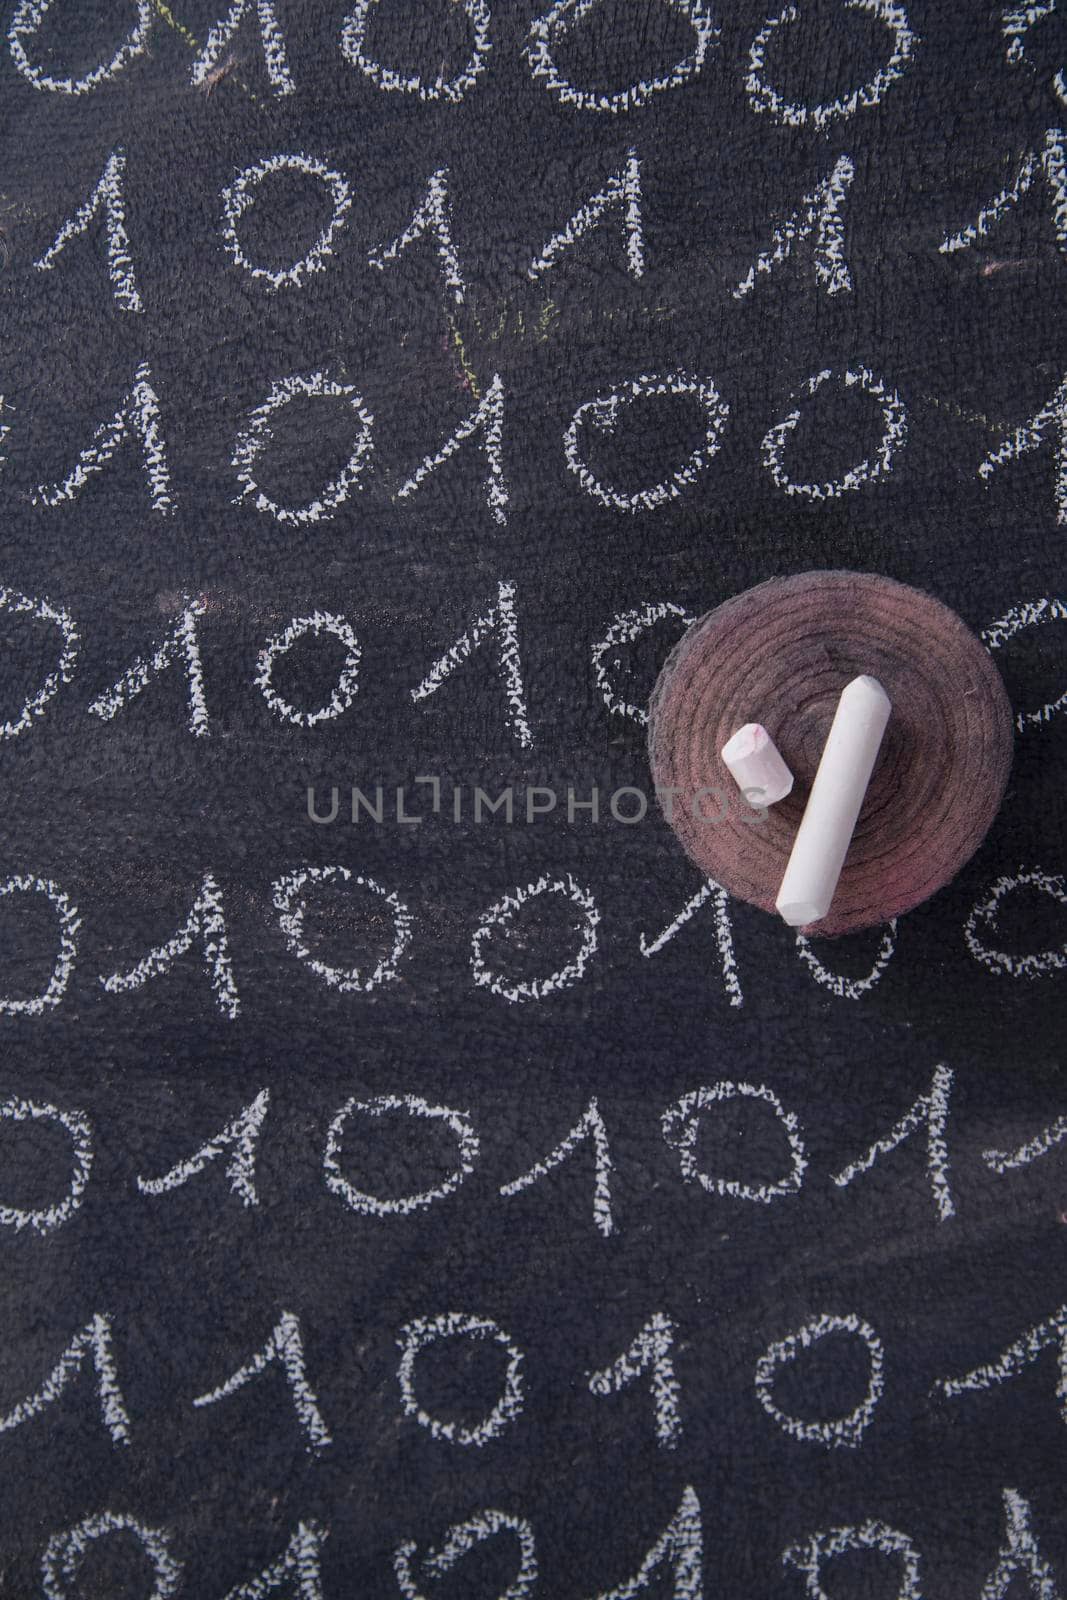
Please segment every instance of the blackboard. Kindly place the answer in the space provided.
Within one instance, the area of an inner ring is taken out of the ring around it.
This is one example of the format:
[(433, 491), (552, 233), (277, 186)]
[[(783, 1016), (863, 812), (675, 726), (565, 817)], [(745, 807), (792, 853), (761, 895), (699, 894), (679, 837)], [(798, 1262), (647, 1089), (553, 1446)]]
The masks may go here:
[[(0, 906), (0, 1222), (4, 1309), (0, 1362), (0, 1594), (12, 1597), (504, 1596), (992, 1597), (1067, 1594), (1064, 1016), (1063, 543), (1067, 530), (1067, 146), (1063, 19), (1054, 2), (563, 0), (257, 0), (21, 0), (3, 13), (0, 211), (0, 707), (4, 792)], [(1016, 714), (1016, 760), (1002, 813), (961, 877), (897, 924), (832, 942), (804, 939), (695, 874), (650, 795), (643, 712), (658, 668), (690, 619), (767, 577), (825, 566), (888, 573), (951, 605), (995, 653)]]

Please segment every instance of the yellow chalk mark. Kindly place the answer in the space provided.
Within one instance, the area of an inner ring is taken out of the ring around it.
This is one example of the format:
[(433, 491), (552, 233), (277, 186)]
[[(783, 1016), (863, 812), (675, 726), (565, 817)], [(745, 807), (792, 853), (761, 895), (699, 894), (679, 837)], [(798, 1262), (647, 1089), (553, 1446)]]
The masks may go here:
[(496, 329), (490, 333), (489, 338), (494, 342), (501, 337), (505, 327), (508, 312), (507, 307), (507, 303), (503, 306)]
[(927, 394), (922, 397), (939, 410), (943, 410), (960, 419), (980, 426), (997, 435), (1004, 435), (1010, 430), (1008, 425), (994, 421), (982, 413), (966, 410), (954, 401), (942, 399), (933, 395)]
[[(153, 8), (164, 23), (174, 31), (192, 51), (199, 53), (202, 47), (195, 36), (175, 15), (165, 0), (152, 0)], [(235, 77), (234, 82), (240, 88), (255, 102), (259, 99), (244, 81)]]
[(453, 317), (449, 314), (448, 321), (453, 344), (456, 350), (461, 368), (469, 386), (476, 399), (480, 401), (482, 394), (476, 375), (468, 357), (462, 336)]
[(153, 0), (153, 8), (163, 21), (177, 33), (192, 50), (199, 52), (201, 47), (199, 43), (189, 30), (179, 21), (164, 0)]
[(551, 323), (554, 318), (558, 318), (560, 313), (554, 301), (550, 299), (543, 304), (537, 325), (537, 329), (540, 342), (547, 342)]

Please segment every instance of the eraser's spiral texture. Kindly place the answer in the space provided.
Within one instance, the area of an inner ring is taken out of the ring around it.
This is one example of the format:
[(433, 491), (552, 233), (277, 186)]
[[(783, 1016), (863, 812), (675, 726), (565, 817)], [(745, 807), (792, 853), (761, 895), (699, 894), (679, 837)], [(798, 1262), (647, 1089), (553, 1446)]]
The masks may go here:
[[(955, 613), (929, 595), (885, 577), (844, 571), (816, 571), (768, 581), (725, 602), (692, 626), (672, 653), (657, 680), (650, 706), (649, 747), (654, 784), (661, 793), (676, 792), (667, 813), (684, 847), (699, 869), (734, 895), (771, 912), (841, 692), (857, 675), (870, 674), (883, 685), (894, 707), (830, 911), (813, 929), (819, 936), (840, 934), (887, 921), (921, 903), (952, 879), (977, 849), (1000, 807), (1012, 760), (1013, 723), (1006, 691), (987, 649)], [(762, 722), (795, 776), (793, 792), (758, 820), (740, 801), (720, 753), (731, 733), (745, 722)], [(694, 807), (692, 797), (711, 788), (731, 795), (725, 815), (709, 801)]]

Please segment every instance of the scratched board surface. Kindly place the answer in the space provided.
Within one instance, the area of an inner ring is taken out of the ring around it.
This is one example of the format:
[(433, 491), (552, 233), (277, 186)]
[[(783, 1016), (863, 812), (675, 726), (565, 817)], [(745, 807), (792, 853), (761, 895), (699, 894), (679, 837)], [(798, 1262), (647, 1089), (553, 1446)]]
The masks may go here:
[[(1065, 26), (1052, 0), (1012, 9), (960, 0), (809, 0), (779, 13), (751, 0), (378, 3), (26, 0), (6, 8), (0, 70), (2, 271), (0, 1058), (0, 1592), (5, 1597), (656, 1597), (987, 1597), (1067, 1594), (1065, 1295), (1063, 544), (1067, 528)], [(806, 940), (699, 879), (648, 795), (643, 705), (685, 622), (768, 576), (817, 567), (876, 570), (930, 590), (986, 637), (1013, 699), (1018, 748), (1004, 810), (960, 879), (896, 925), (834, 943)]]

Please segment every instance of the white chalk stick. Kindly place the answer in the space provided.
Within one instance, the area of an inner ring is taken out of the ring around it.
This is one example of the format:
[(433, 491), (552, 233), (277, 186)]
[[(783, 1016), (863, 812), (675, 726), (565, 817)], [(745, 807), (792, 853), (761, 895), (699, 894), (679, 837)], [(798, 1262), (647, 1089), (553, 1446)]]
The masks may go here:
[(865, 675), (853, 679), (842, 692), (776, 901), (778, 911), (790, 926), (803, 926), (820, 921), (829, 911), (892, 708), (888, 696), (878, 680)]
[(721, 757), (739, 787), (749, 801), (756, 806), (771, 805), (784, 798), (792, 791), (794, 778), (770, 736), (762, 725), (750, 723), (738, 730), (722, 748)]

